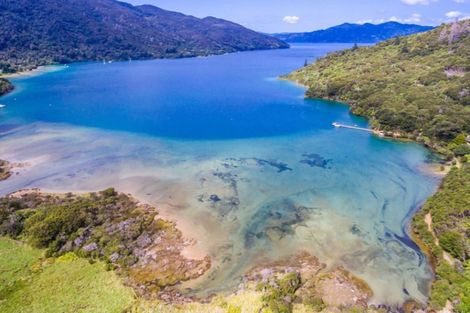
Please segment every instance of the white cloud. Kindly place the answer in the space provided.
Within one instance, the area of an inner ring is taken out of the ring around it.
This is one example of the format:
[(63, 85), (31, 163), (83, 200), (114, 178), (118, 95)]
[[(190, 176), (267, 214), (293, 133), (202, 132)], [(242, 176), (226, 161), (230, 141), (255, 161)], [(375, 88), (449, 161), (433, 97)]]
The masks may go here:
[(421, 14), (415, 13), (410, 16), (411, 17), (405, 18), (400, 18), (393, 16), (389, 18), (389, 21), (391, 21), (403, 23), (417, 23), (421, 22)]
[(357, 24), (359, 24), (373, 23), (376, 22), (372, 19), (366, 19), (364, 20), (359, 20), (358, 19)]
[(299, 22), (300, 18), (297, 16), (285, 16), (283, 19), (284, 22), (290, 24), (295, 24)]
[(422, 21), (422, 15), (418, 13), (413, 13), (410, 17), (406, 18), (401, 18), (394, 16), (391, 17), (387, 19), (382, 19), (384, 18), (378, 19), (370, 19), (360, 20), (356, 23), (360, 24), (371, 23), (375, 24), (379, 24), (384, 23), (389, 21), (403, 23), (418, 23)]
[(421, 14), (415, 13), (410, 16), (410, 17), (403, 20), (406, 23), (417, 23), (421, 22), (421, 16), (422, 18)]
[(456, 3), (460, 3), (458, 4), (464, 3), (467, 1), (465, 0), (452, 0)]
[(461, 16), (462, 16), (462, 12), (456, 11), (450, 11), (445, 14), (445, 16), (448, 18), (457, 18)]
[[(431, 3), (432, 2), (436, 2), (439, 0), (400, 0), (404, 3), (408, 5), (427, 5)], [(460, 1), (462, 0), (458, 0), (456, 1)]]

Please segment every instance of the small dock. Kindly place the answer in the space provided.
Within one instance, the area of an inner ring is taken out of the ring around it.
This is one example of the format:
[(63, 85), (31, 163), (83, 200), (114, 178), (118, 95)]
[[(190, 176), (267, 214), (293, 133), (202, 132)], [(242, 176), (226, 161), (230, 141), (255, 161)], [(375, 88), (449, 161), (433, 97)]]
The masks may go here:
[(338, 122), (333, 122), (332, 125), (337, 128), (343, 128), (356, 130), (363, 131), (371, 133), (378, 135), (382, 137), (384, 133), (377, 131), (367, 128), (365, 128), (354, 126), (342, 124)]

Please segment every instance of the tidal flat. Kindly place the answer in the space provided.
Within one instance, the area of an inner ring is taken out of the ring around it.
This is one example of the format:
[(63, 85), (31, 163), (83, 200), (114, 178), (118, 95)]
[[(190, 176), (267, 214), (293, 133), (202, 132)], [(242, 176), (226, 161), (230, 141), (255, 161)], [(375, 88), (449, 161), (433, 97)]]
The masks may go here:
[[(302, 99), (303, 89), (288, 82), (271, 79), (299, 66), (305, 58), (315, 58), (339, 46), (312, 45), (281, 51), (254, 52), (192, 60), (162, 60), (104, 65), (95, 63), (71, 65), (69, 69), (26, 78), (16, 78), (12, 81), (21, 88), (1, 100), (8, 105), (1, 117), (3, 126), (0, 133), (0, 156), (11, 163), (24, 164), (8, 180), (0, 182), (0, 194), (4, 195), (25, 188), (35, 188), (55, 192), (81, 192), (101, 190), (112, 186), (156, 207), (162, 216), (176, 222), (186, 238), (195, 240), (183, 253), (190, 258), (210, 256), (212, 266), (207, 273), (198, 279), (184, 283), (180, 288), (190, 295), (205, 296), (214, 293), (229, 293), (236, 290), (242, 276), (252, 268), (306, 251), (330, 267), (342, 266), (369, 284), (374, 294), (372, 299), (374, 303), (399, 304), (410, 298), (425, 302), (432, 273), (425, 256), (408, 236), (407, 229), (412, 213), (436, 190), (440, 178), (422, 170), (429, 158), (429, 151), (418, 145), (377, 138), (371, 134), (334, 128), (330, 124), (335, 121), (366, 126), (366, 121), (349, 114), (346, 106), (334, 102)], [(135, 76), (135, 84), (120, 81)], [(176, 81), (186, 81), (183, 86)]]

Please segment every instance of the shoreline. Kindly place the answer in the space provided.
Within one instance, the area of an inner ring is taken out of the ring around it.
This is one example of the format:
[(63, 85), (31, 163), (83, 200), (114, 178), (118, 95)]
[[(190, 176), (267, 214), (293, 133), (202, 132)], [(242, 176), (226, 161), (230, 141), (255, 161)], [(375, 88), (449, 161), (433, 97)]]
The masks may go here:
[(4, 74), (0, 73), (0, 80), (3, 80), (12, 87), (8, 88), (4, 93), (0, 92), (0, 98), (9, 94), (16, 91), (16, 86), (12, 83), (11, 79), (26, 77), (31, 77), (41, 75), (49, 72), (53, 72), (62, 70), (68, 67), (68, 65), (47, 65), (43, 66), (39, 66), (35, 68), (30, 70), (20, 71), (14, 73), (10, 73)]
[(42, 65), (30, 70), (20, 71), (14, 73), (0, 74), (0, 78), (4, 78), (8, 79), (22, 77), (34, 76), (41, 75), (45, 73), (59, 71), (64, 69), (68, 67), (68, 65), (66, 64), (52, 64), (48, 65)]
[[(184, 230), (184, 226), (183, 228), (180, 228), (181, 224), (182, 223), (178, 223), (178, 227), (182, 230)], [(27, 75), (30, 75), (31, 73), (31, 71), (29, 71), (23, 74)], [(396, 138), (395, 138), (391, 138), (393, 139), (400, 140)], [(41, 72), (38, 73), (41, 74)], [(343, 101), (342, 103), (344, 103)], [(139, 199), (141, 199), (140, 197)], [(173, 221), (173, 218), (172, 219)]]
[[(196, 280), (212, 267), (208, 256), (202, 259), (191, 259), (187, 266), (191, 266), (188, 270), (191, 275), (185, 279), (164, 287), (156, 293), (150, 286), (148, 291), (139, 290), (142, 286), (126, 279), (121, 280), (125, 286), (135, 289), (137, 296), (137, 301), (158, 301), (153, 303), (164, 303), (168, 305), (208, 305), (221, 299), (228, 299), (246, 292), (261, 291), (259, 297), (263, 302), (261, 294), (268, 291), (259, 290), (259, 285), (271, 280), (275, 285), (295, 274), (299, 279), (297, 288), (292, 293), (292, 298), (307, 299), (304, 297), (320, 297), (328, 308), (355, 307), (369, 308), (373, 310), (377, 308), (377, 304), (370, 302), (373, 292), (366, 282), (340, 266), (328, 267), (316, 257), (308, 253), (302, 251), (292, 257), (253, 267), (243, 275), (243, 283), (236, 289), (226, 294), (212, 294), (205, 298), (193, 297), (180, 291), (178, 286), (183, 287), (183, 282)], [(117, 197), (123, 196), (145, 214), (154, 211), (158, 212), (154, 218), (157, 222), (169, 223), (159, 214), (160, 210), (130, 195), (122, 193), (111, 188), (103, 191), (87, 192), (70, 192), (66, 193), (50, 192), (37, 188), (18, 190), (1, 198), (4, 198), (32, 201), (31, 210), (36, 210), (40, 204), (45, 202), (56, 203), (66, 203), (75, 199), (98, 199), (94, 197), (101, 197), (110, 190), (114, 192)], [(180, 252), (183, 245), (189, 244), (184, 237), (177, 237), (168, 241), (156, 242), (152, 244), (159, 246), (158, 251), (169, 251), (175, 249), (165, 246), (177, 242), (176, 246)], [(124, 278), (139, 279), (124, 271), (118, 267), (111, 269)], [(164, 258), (177, 258), (172, 261), (180, 262), (189, 259), (181, 253), (176, 256), (163, 254)], [(139, 260), (136, 265), (150, 267), (142, 274), (149, 275), (154, 265), (146, 263), (141, 264)], [(177, 233), (182, 231), (174, 225), (171, 231)], [(167, 273), (168, 270), (154, 268), (158, 272)], [(61, 257), (61, 253), (49, 256), (53, 258)], [(194, 262), (202, 263), (197, 267), (194, 271)], [(181, 271), (180, 265), (175, 271)], [(80, 255), (86, 259), (91, 257)], [(27, 243), (21, 239), (20, 243)], [(86, 249), (89, 244), (81, 248)], [(159, 265), (162, 261), (156, 261)]]
[[(392, 131), (384, 131), (379, 129), (375, 127), (368, 127), (374, 135), (383, 139), (395, 140), (399, 142), (410, 142), (418, 144), (424, 147), (437, 155), (442, 156), (439, 152), (436, 145), (428, 145), (423, 142), (417, 140), (406, 136), (406, 133), (400, 133)], [(353, 106), (348, 101), (330, 97), (310, 97), (304, 94), (304, 99), (310, 99), (314, 100), (316, 99), (333, 102), (340, 103), (347, 106), (349, 109), (349, 113), (357, 117), (363, 118), (370, 122), (369, 116), (357, 114), (352, 111)], [(309, 87), (297, 80), (289, 79), (288, 74), (285, 74), (278, 77), (278, 79), (288, 81), (292, 83), (305, 89), (306, 93)]]
[[(159, 212), (159, 216), (164, 219), (175, 223), (175, 226), (182, 232), (184, 239), (187, 239), (193, 243), (182, 250), (182, 256), (191, 259), (200, 259), (201, 256), (208, 255), (206, 250), (198, 249), (194, 241), (201, 238), (193, 235), (198, 231), (191, 227), (191, 222), (184, 219), (178, 218), (177, 213), (173, 210), (165, 208), (165, 204), (153, 202), (146, 199), (145, 195), (138, 195), (129, 191), (121, 186), (119, 190), (130, 196), (140, 203), (144, 204), (148, 203), (152, 206), (157, 208)], [(41, 188), (37, 190), (43, 193), (54, 194), (67, 193), (67, 190), (50, 190)], [(89, 193), (94, 191), (81, 190), (77, 191), (72, 191), (72, 193), (77, 195)], [(379, 302), (371, 302), (370, 305), (383, 305)], [(217, 265), (216, 263), (212, 263), (213, 267)], [(413, 234), (410, 231), (409, 235)], [(192, 280), (187, 282), (189, 283), (193, 281)], [(170, 206), (172, 205), (168, 204), (166, 205)]]
[[(426, 257), (433, 272), (433, 278), (429, 283), (429, 297), (432, 289), (432, 286), (437, 279), (436, 275), (438, 259), (432, 252), (432, 247), (428, 246), (418, 232), (415, 231), (416, 225), (415, 219), (429, 199), (441, 190), (442, 186), (452, 167), (448, 159), (445, 164), (441, 164), (444, 168), (438, 168), (438, 163), (430, 164), (423, 169), (420, 169), (440, 178), (440, 184), (433, 194), (428, 197), (419, 207), (411, 211), (405, 225), (406, 234), (417, 246)], [(415, 139), (407, 137), (395, 132), (383, 132), (376, 128), (370, 128), (373, 135), (381, 138), (402, 142), (412, 142), (422, 146), (431, 152), (436, 154), (440, 157), (445, 157), (437, 151), (437, 146), (431, 142), (429, 146)], [(342, 101), (338, 99), (328, 97), (318, 98), (308, 97), (305, 93), (305, 99), (319, 99), (343, 103), (349, 107), (350, 114), (369, 120), (371, 119), (367, 116), (356, 114), (352, 111), (352, 105), (346, 101)], [(288, 78), (288, 75), (279, 76), (280, 79), (290, 81), (308, 90), (309, 87), (296, 80), (292, 80)]]
[[(175, 226), (181, 233), (187, 245), (182, 249), (181, 254), (188, 259), (202, 259), (208, 255), (209, 253), (208, 249), (204, 249), (197, 244), (201, 237), (201, 235), (190, 227), (191, 222), (186, 219), (179, 218), (174, 214), (170, 213), (172, 211), (169, 204), (162, 204), (157, 202), (153, 203), (145, 199), (141, 195), (140, 197), (125, 188), (121, 188), (118, 192), (124, 194), (134, 200), (138, 205), (155, 207), (158, 211), (158, 217), (175, 224)], [(70, 193), (79, 196), (84, 196), (97, 191), (95, 190), (73, 190), (73, 191), (62, 189), (32, 188), (24, 188), (3, 196), (15, 195), (32, 192), (49, 195), (65, 195)]]
[[(187, 224), (186, 222), (187, 228), (183, 226), (182, 225), (182, 224), (178, 222), (177, 226), (184, 234), (184, 236), (188, 237), (188, 235), (186, 231), (186, 229), (190, 229), (193, 233), (198, 230), (193, 228), (190, 219)], [(149, 197), (146, 197), (144, 193), (139, 193), (141, 194), (133, 193), (135, 194), (137, 199), (145, 201), (148, 203), (151, 203), (160, 209), (160, 205), (155, 204), (157, 203), (149, 202)], [(171, 215), (174, 217), (178, 217), (178, 211), (174, 210), (170, 210)], [(82, 187), (86, 187), (85, 188), (84, 192), (91, 189), (87, 189), (89, 188), (93, 188), (95, 187), (91, 186), (82, 185)], [(123, 189), (122, 186), (119, 186), (118, 189), (124, 191), (129, 190), (127, 189)], [(203, 242), (208, 238), (210, 239), (210, 237), (203, 237), (201, 242)], [(100, 187), (112, 186), (111, 184), (107, 184)], [(161, 202), (163, 202), (167, 199), (166, 198), (162, 198)], [(164, 213), (166, 210), (162, 208), (161, 212)], [(131, 187), (130, 183), (134, 183), (130, 181), (129, 184), (125, 184)], [(64, 187), (63, 188), (64, 184), (61, 189), (67, 188), (68, 187)], [(189, 255), (194, 255), (193, 252)], [(169, 216), (165, 214), (161, 215), (167, 216)], [(170, 218), (174, 221), (176, 219)], [(312, 254), (315, 254), (314, 250)]]
[[(175, 286), (185, 281), (195, 279), (205, 274), (211, 266), (211, 260), (208, 255), (198, 258), (190, 258), (182, 253), (184, 248), (194, 243), (185, 237), (175, 223), (162, 216), (159, 208), (142, 201), (130, 194), (120, 192), (112, 188), (99, 191), (83, 192), (66, 192), (48, 191), (38, 188), (20, 189), (20, 190), (1, 196), (3, 206), (10, 201), (24, 202), (30, 210), (41, 210), (42, 205), (62, 206), (62, 210), (74, 210), (73, 206), (83, 206), (83, 201), (91, 201), (96, 211), (87, 211), (83, 214), (94, 214), (102, 218), (86, 226), (87, 232), (78, 232), (80, 241), (70, 234), (63, 234), (63, 236), (71, 236), (58, 252), (51, 253), (49, 257), (59, 257), (65, 253), (76, 253), (86, 259), (105, 261), (122, 279), (123, 284), (133, 289), (139, 297), (144, 299), (149, 298), (172, 299), (176, 305), (179, 301), (185, 301), (192, 299), (182, 295), (174, 295)], [(136, 261), (126, 261), (127, 254), (121, 251), (110, 254), (114, 246), (108, 244), (110, 238), (122, 240), (121, 246), (129, 250)], [(3, 208), (3, 213), (14, 214), (15, 209), (7, 206)], [(17, 239), (6, 232), (2, 236)], [(137, 231), (141, 232), (139, 236), (129, 236)], [(35, 248), (53, 249), (49, 245)], [(45, 211), (54, 218), (52, 211)], [(109, 240), (99, 241), (100, 236)], [(27, 243), (25, 238), (20, 238), (21, 242)], [(132, 225), (140, 225), (139, 228), (132, 228)], [(100, 227), (104, 227), (107, 231), (103, 232)], [(61, 223), (73, 223), (65, 220)], [(97, 255), (94, 251), (101, 251)], [(155, 254), (160, 257), (155, 259)]]

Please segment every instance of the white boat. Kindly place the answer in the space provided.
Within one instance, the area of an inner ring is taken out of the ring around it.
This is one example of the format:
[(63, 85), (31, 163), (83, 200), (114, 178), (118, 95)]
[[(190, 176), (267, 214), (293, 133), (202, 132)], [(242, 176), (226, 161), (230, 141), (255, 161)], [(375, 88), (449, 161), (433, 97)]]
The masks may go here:
[(7, 105), (0, 104), (0, 109), (3, 108), (7, 107), (5, 106)]

